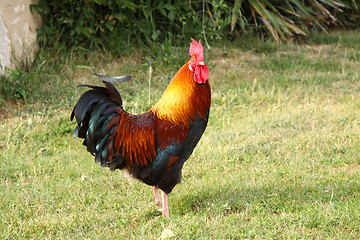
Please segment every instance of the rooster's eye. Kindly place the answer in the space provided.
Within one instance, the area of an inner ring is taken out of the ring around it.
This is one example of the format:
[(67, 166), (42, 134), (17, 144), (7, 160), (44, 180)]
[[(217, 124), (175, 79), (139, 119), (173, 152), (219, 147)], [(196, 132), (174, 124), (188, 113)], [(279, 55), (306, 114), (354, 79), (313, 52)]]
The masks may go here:
[(192, 62), (195, 62), (195, 59), (193, 57)]

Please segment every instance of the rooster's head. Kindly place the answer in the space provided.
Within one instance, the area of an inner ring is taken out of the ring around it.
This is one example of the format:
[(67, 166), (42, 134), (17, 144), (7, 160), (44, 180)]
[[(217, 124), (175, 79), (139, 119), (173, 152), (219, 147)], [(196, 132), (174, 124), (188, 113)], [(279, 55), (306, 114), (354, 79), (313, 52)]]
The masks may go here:
[(200, 39), (198, 44), (193, 38), (190, 46), (189, 53), (191, 57), (188, 63), (189, 63), (189, 69), (194, 72), (194, 81), (198, 83), (204, 83), (208, 80), (209, 74), (208, 68), (206, 64), (204, 62), (204, 52), (203, 47)]

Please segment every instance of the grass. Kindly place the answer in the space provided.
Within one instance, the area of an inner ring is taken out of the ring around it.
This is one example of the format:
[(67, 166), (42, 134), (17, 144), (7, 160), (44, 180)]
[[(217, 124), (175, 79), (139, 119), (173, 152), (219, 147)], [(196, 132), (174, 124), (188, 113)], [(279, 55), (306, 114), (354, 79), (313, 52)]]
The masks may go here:
[[(359, 31), (346, 32), (334, 32), (329, 35), (313, 34), (307, 44), (277, 44), (270, 41), (244, 39), (229, 43), (219, 43), (206, 53), (210, 70), (213, 100), (208, 128), (183, 170), (183, 182), (174, 189), (169, 198), (171, 220), (155, 218), (161, 214), (155, 209), (151, 188), (139, 182), (130, 180), (118, 172), (114, 173), (95, 164), (92, 156), (87, 153), (80, 140), (71, 138), (74, 124), (68, 120), (73, 105), (84, 89), (74, 87), (77, 83), (100, 84), (91, 74), (94, 70), (111, 75), (124, 73), (134, 75), (132, 82), (117, 86), (123, 96), (125, 108), (131, 113), (140, 113), (149, 108), (159, 97), (187, 54), (187, 49), (173, 49), (181, 56), (155, 61), (142, 57), (141, 53), (113, 60), (108, 54), (93, 53), (88, 59), (76, 56), (68, 58), (44, 58), (42, 67), (33, 72), (33, 80), (42, 84), (37, 91), (27, 97), (25, 104), (5, 103), (6, 114), (0, 122), (0, 175), (1, 179), (0, 204), (0, 238), (5, 239), (33, 238), (38, 239), (168, 239), (275, 239), (279, 238), (302, 239), (356, 239), (360, 237), (360, 96)], [(148, 91), (148, 66), (153, 66), (150, 97)]]

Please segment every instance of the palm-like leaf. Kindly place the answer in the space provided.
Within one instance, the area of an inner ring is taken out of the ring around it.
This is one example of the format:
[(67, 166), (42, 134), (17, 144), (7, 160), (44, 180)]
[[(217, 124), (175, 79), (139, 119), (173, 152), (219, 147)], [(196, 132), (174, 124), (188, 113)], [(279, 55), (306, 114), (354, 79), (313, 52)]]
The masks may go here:
[[(235, 25), (238, 21), (242, 26), (244, 19), (252, 19), (252, 22), (255, 26), (264, 28), (275, 40), (286, 40), (295, 35), (306, 35), (306, 34), (310, 28), (318, 28), (325, 31), (332, 25), (343, 24), (344, 17), (338, 18), (337, 15), (342, 16), (345, 9), (350, 8), (350, 4), (346, 4), (344, 0), (286, 0), (282, 1), (278, 0), (235, 0), (232, 14), (231, 31), (235, 30)], [(352, 8), (358, 7), (356, 5), (356, 4)]]

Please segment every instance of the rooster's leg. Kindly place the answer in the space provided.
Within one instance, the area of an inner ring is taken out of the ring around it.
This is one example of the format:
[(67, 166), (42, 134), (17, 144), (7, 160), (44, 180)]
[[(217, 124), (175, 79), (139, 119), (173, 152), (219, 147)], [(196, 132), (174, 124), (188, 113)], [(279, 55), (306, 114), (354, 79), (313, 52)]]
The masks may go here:
[(162, 196), (163, 208), (163, 212), (162, 216), (168, 219), (169, 219), (169, 212), (167, 198), (167, 194), (165, 192), (161, 191)]
[(154, 193), (156, 206), (159, 207), (161, 207), (161, 203), (159, 194), (158, 189), (156, 186), (152, 186)]

